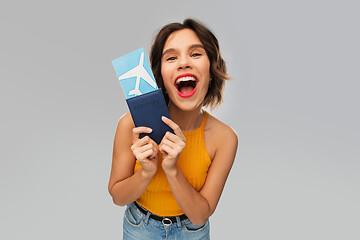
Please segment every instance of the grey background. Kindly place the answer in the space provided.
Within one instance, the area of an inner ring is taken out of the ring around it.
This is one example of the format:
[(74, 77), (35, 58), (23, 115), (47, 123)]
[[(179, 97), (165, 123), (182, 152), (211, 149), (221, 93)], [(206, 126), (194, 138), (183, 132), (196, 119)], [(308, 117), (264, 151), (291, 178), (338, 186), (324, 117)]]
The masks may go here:
[(0, 9), (0, 77), (1, 81), (0, 168), (0, 239), (121, 239), (123, 208), (114, 205), (107, 191), (107, 186), (111, 165), (113, 138), (117, 121), (128, 109), (110, 60), (143, 46), (148, 54), (155, 33), (165, 24), (191, 16), (203, 22), (216, 34), (233, 80), (226, 85), (224, 104), (211, 113), (235, 129), (240, 139), (237, 157), (216, 212), (211, 218), (212, 239), (224, 239), (224, 234), (234, 239), (359, 239), (360, 211), (359, 176), (359, 68), (360, 64), (359, 3), (355, 1), (278, 1), (125, 1), (55, 1), (2, 1)]

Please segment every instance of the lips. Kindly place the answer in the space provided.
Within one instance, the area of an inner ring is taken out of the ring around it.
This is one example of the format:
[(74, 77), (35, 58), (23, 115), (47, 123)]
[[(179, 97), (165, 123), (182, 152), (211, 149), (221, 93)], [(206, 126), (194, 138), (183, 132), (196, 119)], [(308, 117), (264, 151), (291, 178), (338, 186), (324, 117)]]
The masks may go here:
[(198, 81), (196, 76), (192, 74), (188, 73), (180, 75), (175, 79), (175, 83), (174, 84), (176, 88), (177, 92), (180, 97), (187, 98), (193, 96), (197, 89), (197, 85)]

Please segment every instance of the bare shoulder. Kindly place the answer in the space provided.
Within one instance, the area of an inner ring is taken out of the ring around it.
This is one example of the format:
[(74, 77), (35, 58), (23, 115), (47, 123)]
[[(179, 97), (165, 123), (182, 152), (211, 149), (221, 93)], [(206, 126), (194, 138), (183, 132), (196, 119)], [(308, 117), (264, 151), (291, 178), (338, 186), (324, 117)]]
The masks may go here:
[(135, 127), (130, 112), (128, 112), (123, 115), (122, 116), (119, 120), (117, 126), (117, 131), (127, 131), (131, 130)]
[(213, 116), (209, 114), (209, 118), (205, 127), (205, 138), (207, 147), (210, 157), (215, 156), (215, 154), (219, 149), (223, 149), (229, 151), (236, 152), (238, 144), (238, 137), (235, 131), (229, 126), (223, 122)]
[(237, 135), (235, 131), (229, 126), (216, 118), (213, 116), (209, 114), (209, 116), (205, 129), (206, 132), (207, 130), (209, 134), (212, 138), (217, 139), (220, 141), (226, 140), (221, 138), (225, 138), (231, 141), (235, 141), (235, 139), (237, 143)]
[[(119, 119), (116, 130), (115, 135), (115, 144), (118, 142), (121, 142), (122, 144), (126, 143), (126, 145), (132, 144), (131, 143), (131, 141), (132, 131), (135, 126), (134, 125), (130, 112), (127, 112)], [(114, 147), (118, 146), (119, 145), (114, 145), (116, 146)]]

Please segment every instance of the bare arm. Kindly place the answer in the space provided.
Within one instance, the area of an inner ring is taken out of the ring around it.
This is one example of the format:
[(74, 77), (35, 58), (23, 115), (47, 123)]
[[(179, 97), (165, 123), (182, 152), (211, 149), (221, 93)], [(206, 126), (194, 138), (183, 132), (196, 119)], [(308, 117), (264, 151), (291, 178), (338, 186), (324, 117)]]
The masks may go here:
[[(204, 185), (200, 192), (198, 192), (190, 185), (181, 171), (173, 161), (163, 162), (162, 166), (167, 176), (168, 181), (173, 194), (177, 202), (182, 210), (195, 225), (203, 225), (215, 210), (224, 187), (225, 183), (234, 161), (238, 142), (235, 132), (227, 126), (223, 125), (217, 131), (217, 141), (215, 145), (217, 146), (215, 156), (209, 169), (205, 184)], [(172, 127), (176, 135), (179, 135), (177, 140), (173, 135), (169, 134), (169, 141), (173, 141), (167, 145), (172, 145), (173, 147), (168, 146), (167, 148), (160, 144), (160, 151), (166, 151), (171, 154), (172, 149), (176, 152), (176, 144), (181, 138), (177, 124), (168, 122), (168, 125)]]
[[(114, 140), (113, 155), (112, 166), (108, 189), (109, 192), (112, 197), (115, 204), (122, 206), (129, 204), (139, 198), (146, 189), (155, 173), (156, 173), (158, 157), (157, 154), (158, 149), (156, 143), (148, 137), (145, 137), (139, 140), (139, 134), (142, 132), (151, 132), (144, 128), (134, 128), (134, 126), (130, 114), (128, 113), (123, 116), (120, 120), (117, 127)], [(136, 158), (142, 166), (134, 175), (134, 169)]]

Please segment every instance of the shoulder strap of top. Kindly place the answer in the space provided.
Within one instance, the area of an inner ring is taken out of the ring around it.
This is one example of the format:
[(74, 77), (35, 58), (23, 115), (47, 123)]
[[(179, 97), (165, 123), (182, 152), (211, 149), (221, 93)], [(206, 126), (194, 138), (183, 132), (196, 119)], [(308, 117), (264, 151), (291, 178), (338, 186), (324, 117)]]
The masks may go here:
[(205, 114), (202, 121), (200, 128), (203, 129), (205, 128), (206, 123), (209, 116), (209, 114), (206, 110), (205, 113)]

